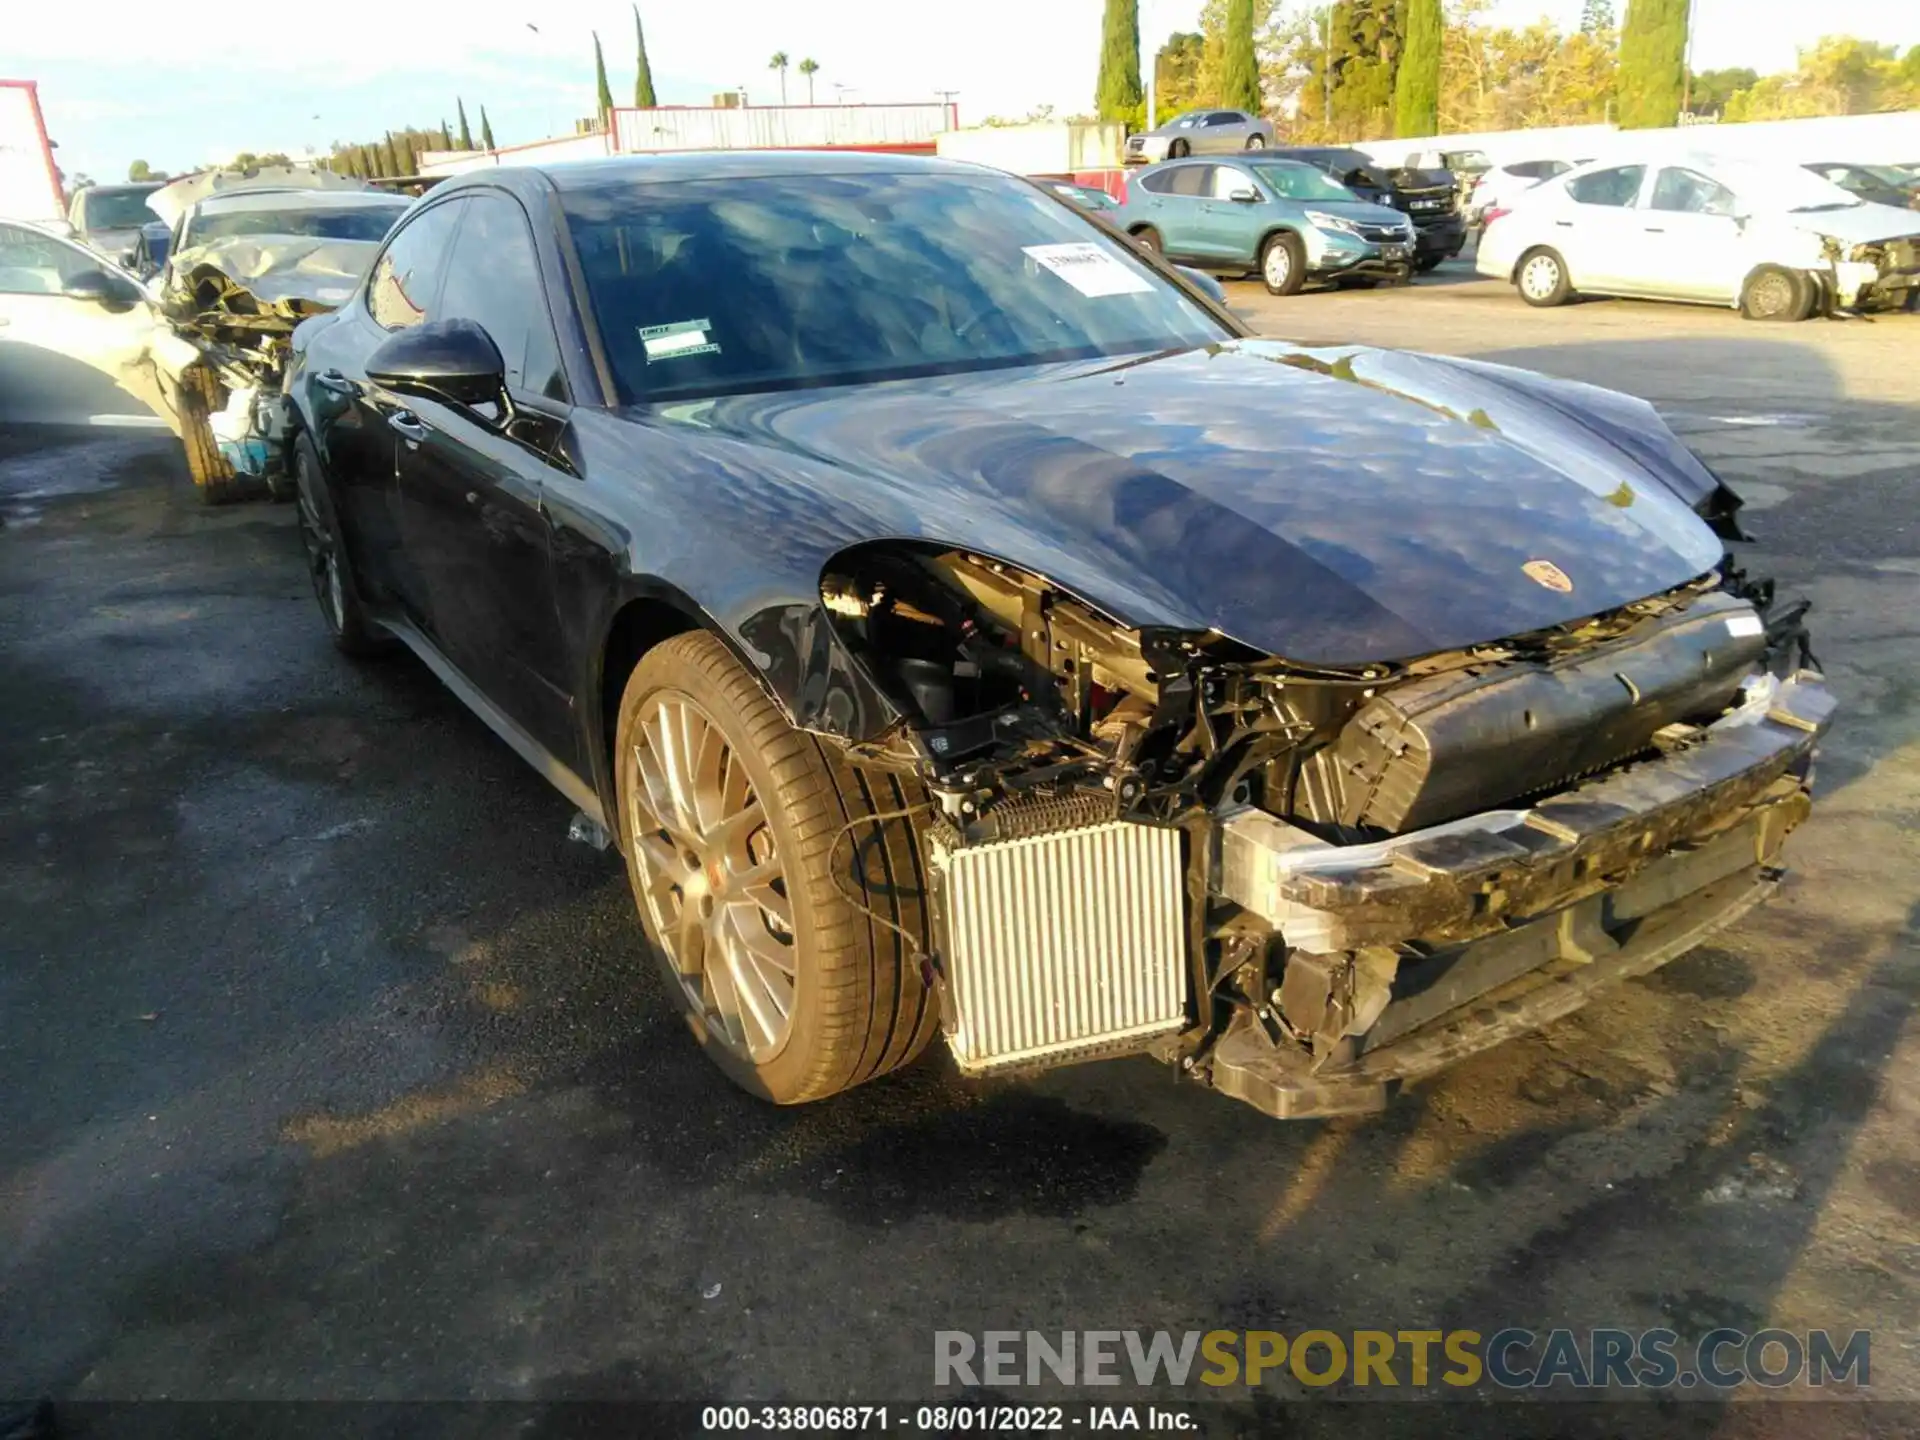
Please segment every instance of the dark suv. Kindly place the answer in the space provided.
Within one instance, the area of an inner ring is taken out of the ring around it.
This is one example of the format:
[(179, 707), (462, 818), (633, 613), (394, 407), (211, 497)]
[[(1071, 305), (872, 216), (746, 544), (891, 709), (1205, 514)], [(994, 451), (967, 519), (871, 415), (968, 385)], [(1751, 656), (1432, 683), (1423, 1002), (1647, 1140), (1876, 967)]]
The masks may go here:
[(1321, 169), (1362, 199), (1399, 210), (1411, 217), (1416, 231), (1416, 268), (1424, 272), (1461, 253), (1468, 231), (1459, 211), (1459, 191), (1453, 175), (1444, 170), (1389, 169), (1360, 151), (1343, 147), (1287, 147), (1272, 152), (1279, 157), (1302, 161)]

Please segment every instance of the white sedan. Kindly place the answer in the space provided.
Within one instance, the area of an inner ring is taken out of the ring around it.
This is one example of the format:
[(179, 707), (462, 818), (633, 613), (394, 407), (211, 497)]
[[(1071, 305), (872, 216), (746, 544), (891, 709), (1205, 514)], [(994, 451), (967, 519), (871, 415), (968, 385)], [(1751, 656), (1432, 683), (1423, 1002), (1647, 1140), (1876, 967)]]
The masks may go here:
[(1624, 162), (1617, 158), (1581, 166), (1527, 190), (1506, 209), (1489, 210), (1475, 260), (1478, 273), (1512, 282), (1530, 305), (1560, 305), (1579, 293), (1737, 306), (1749, 319), (1800, 320), (1824, 302), (1848, 308), (1882, 308), (1906, 304), (1920, 289), (1920, 214), (1867, 202), (1800, 168), (1691, 155)]

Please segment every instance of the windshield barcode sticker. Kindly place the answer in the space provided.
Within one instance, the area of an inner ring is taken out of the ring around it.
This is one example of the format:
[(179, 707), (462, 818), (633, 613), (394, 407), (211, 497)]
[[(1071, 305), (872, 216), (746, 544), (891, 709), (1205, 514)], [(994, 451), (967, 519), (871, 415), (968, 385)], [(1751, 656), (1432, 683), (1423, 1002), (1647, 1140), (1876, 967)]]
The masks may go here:
[(721, 347), (708, 339), (710, 320), (700, 319), (639, 328), (638, 334), (643, 343), (648, 363), (681, 356), (718, 352)]
[(1094, 298), (1124, 294), (1150, 293), (1153, 287), (1146, 277), (1130, 269), (1096, 243), (1077, 242), (1023, 247), (1023, 253), (1064, 280), (1083, 295)]

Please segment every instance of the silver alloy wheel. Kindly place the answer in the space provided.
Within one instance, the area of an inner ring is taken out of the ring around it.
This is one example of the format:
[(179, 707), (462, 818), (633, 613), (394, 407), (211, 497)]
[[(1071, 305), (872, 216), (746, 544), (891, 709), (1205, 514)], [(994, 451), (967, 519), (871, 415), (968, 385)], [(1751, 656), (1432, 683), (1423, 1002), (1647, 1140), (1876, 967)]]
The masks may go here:
[(766, 814), (730, 741), (696, 700), (680, 691), (664, 689), (647, 696), (639, 717), (631, 762), (629, 830), (648, 919), (688, 997), (716, 1039), (752, 1064), (763, 1064), (779, 1053), (791, 1033), (798, 963), (785, 877)]
[(1551, 256), (1542, 254), (1531, 258), (1521, 271), (1520, 283), (1523, 291), (1529, 298), (1544, 299), (1552, 295), (1561, 284), (1561, 270), (1559, 262)]
[(1268, 246), (1263, 263), (1264, 278), (1271, 289), (1284, 288), (1290, 277), (1292, 264), (1290, 248), (1284, 243), (1273, 243)]
[(1771, 317), (1786, 314), (1792, 309), (1794, 300), (1793, 287), (1787, 275), (1777, 270), (1759, 276), (1751, 286), (1749, 304), (1754, 314), (1764, 317)]
[(1246, 149), (1253, 150), (1263, 149), (1266, 143), (1264, 137), (1258, 134), (1254, 134), (1248, 138)]

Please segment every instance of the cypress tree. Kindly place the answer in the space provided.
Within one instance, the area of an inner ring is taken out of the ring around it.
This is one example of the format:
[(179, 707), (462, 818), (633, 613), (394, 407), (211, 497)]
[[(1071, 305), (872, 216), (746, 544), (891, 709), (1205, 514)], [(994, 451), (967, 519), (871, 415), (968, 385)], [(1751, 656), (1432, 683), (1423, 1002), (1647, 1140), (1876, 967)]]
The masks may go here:
[(389, 177), (399, 177), (409, 172), (403, 168), (400, 156), (400, 150), (392, 132), (388, 131), (385, 138), (385, 175)]
[(481, 141), (484, 148), (490, 151), (498, 148), (496, 145), (484, 105), (481, 106)]
[(1395, 81), (1395, 135), (1428, 137), (1437, 133), (1443, 26), (1441, 0), (1408, 0), (1405, 41)]
[(454, 149), (453, 137), (447, 122), (443, 119), (439, 132), (443, 150), (450, 151)]
[(1144, 102), (1139, 59), (1139, 29), (1138, 0), (1106, 0), (1102, 34), (1102, 44), (1096, 94), (1096, 109), (1100, 119), (1108, 121), (1130, 121)]
[(1262, 112), (1263, 104), (1258, 63), (1254, 38), (1254, 0), (1228, 0), (1224, 40), (1224, 66), (1220, 103), (1225, 108), (1237, 109), (1256, 116)]
[(603, 123), (606, 123), (614, 106), (607, 75), (601, 43), (596, 31), (593, 36), (597, 94), (597, 112)]
[(633, 7), (636, 36), (637, 66), (634, 104), (641, 108), (651, 108), (658, 105), (639, 12), (636, 3)]
[(459, 122), (459, 148), (463, 150), (471, 150), (475, 148), (467, 117), (465, 112), (463, 99), (457, 98), (457, 114)]
[(1620, 40), (1616, 120), (1622, 128), (1659, 128), (1677, 125), (1684, 82), (1690, 0), (1630, 0)]

